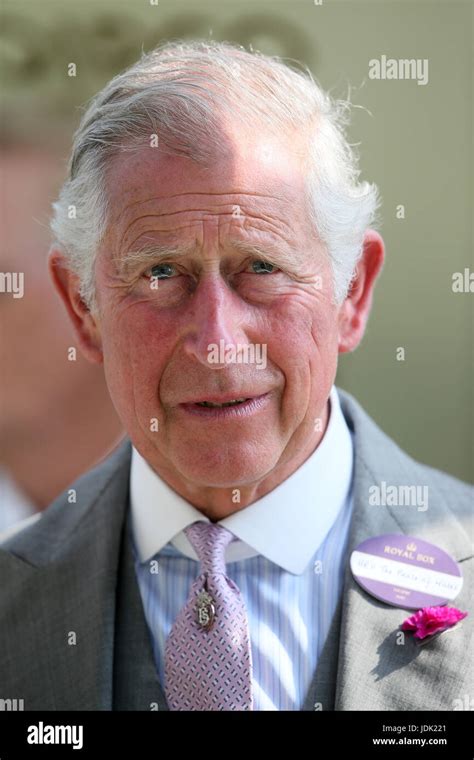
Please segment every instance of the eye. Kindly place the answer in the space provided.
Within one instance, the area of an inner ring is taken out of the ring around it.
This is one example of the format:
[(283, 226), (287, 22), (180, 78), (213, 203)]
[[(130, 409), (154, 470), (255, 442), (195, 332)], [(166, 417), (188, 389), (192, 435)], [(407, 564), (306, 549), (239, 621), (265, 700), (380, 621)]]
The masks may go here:
[(175, 273), (176, 275), (176, 270), (173, 265), (166, 263), (155, 265), (145, 272), (145, 276), (151, 278), (155, 278), (159, 280), (167, 279), (171, 278)]
[(270, 263), (262, 260), (255, 260), (251, 265), (254, 273), (259, 274), (269, 274), (273, 273), (277, 271), (277, 267)]

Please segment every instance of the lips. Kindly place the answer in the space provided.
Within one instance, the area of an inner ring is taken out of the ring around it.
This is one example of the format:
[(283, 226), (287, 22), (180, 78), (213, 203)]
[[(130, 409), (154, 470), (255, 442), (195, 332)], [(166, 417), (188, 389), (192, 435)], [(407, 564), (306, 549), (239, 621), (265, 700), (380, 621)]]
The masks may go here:
[(250, 397), (245, 397), (238, 399), (233, 400), (223, 403), (217, 403), (208, 400), (204, 401), (197, 402), (196, 401), (197, 405), (209, 408), (220, 408), (239, 405), (250, 399)]
[(194, 415), (196, 419), (205, 420), (208, 422), (217, 421), (222, 422), (226, 420), (241, 420), (254, 414), (266, 408), (270, 402), (271, 392), (266, 392), (257, 396), (253, 395), (245, 395), (229, 394), (225, 397), (217, 397), (211, 396), (207, 398), (201, 398), (185, 402), (179, 405), (184, 413)]
[(231, 405), (237, 405), (253, 398), (256, 398), (265, 395), (265, 391), (261, 393), (249, 392), (250, 393), (242, 392), (228, 393), (224, 395), (216, 395), (210, 394), (207, 396), (203, 395), (200, 397), (188, 400), (182, 403), (182, 405), (202, 405), (210, 407), (217, 407)]

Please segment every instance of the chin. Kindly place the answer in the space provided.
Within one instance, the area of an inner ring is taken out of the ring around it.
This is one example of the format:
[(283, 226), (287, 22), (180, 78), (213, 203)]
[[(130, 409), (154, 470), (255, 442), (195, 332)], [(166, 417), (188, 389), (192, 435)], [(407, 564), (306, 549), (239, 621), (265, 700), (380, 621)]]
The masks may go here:
[(234, 488), (247, 485), (260, 480), (268, 474), (274, 467), (279, 457), (278, 453), (266, 452), (265, 456), (257, 455), (253, 451), (251, 456), (248, 451), (237, 451), (233, 453), (228, 451), (224, 454), (220, 452), (214, 454), (208, 450), (203, 456), (195, 456), (176, 457), (173, 463), (182, 476), (191, 481), (196, 485), (206, 487), (227, 488)]

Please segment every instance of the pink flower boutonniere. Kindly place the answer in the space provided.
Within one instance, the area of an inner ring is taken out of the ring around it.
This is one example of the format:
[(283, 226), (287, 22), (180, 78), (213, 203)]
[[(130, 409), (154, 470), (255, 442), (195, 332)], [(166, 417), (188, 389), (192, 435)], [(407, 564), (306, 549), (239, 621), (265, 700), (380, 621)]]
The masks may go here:
[(401, 630), (406, 631), (414, 631), (414, 638), (418, 640), (418, 643), (426, 643), (419, 641), (425, 639), (430, 640), (433, 636), (451, 628), (468, 615), (468, 612), (462, 612), (456, 608), (452, 608), (444, 606), (438, 606), (434, 607), (426, 607), (417, 611), (415, 614), (404, 620), (401, 626)]

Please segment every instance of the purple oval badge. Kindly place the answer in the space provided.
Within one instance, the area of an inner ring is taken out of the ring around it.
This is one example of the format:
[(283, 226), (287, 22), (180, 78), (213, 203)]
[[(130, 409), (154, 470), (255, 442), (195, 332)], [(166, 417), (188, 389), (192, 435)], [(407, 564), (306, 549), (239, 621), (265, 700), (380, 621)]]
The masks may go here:
[(454, 599), (460, 592), (463, 582), (460, 568), (454, 559), (443, 550), (436, 546), (423, 540), (401, 534), (387, 534), (365, 540), (351, 553), (350, 566), (354, 578), (363, 589), (376, 598), (394, 606), (409, 609), (419, 609), (424, 607), (442, 605)]

